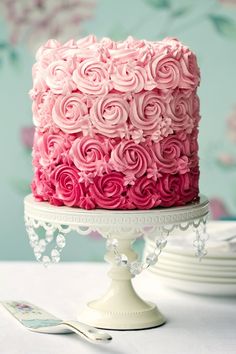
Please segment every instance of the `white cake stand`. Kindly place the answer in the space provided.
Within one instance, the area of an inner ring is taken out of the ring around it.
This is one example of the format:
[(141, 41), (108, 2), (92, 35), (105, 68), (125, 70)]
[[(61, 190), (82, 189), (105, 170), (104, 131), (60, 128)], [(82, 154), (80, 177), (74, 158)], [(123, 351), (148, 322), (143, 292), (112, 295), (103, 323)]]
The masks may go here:
[[(204, 255), (205, 237), (203, 233), (208, 211), (208, 199), (202, 195), (199, 201), (183, 207), (160, 208), (143, 211), (131, 210), (124, 211), (112, 210), (86, 210), (75, 208), (51, 206), (48, 202), (36, 202), (31, 194), (25, 198), (25, 222), (31, 245), (33, 247), (36, 258), (46, 264), (51, 261), (55, 263), (60, 260), (60, 253), (66, 242), (66, 234), (72, 231), (76, 231), (80, 234), (88, 234), (95, 231), (99, 232), (107, 241), (107, 251), (104, 258), (112, 265), (109, 274), (111, 281), (111, 286), (102, 298), (89, 302), (84, 310), (78, 317), (81, 321), (99, 328), (124, 330), (149, 328), (162, 325), (165, 321), (155, 304), (145, 301), (138, 296), (133, 287), (131, 279), (143, 269), (156, 262), (161, 251), (167, 242), (166, 238), (171, 230), (177, 227), (183, 230), (194, 227), (196, 231), (196, 243), (198, 255)], [(155, 235), (157, 245), (155, 251), (142, 262), (137, 261), (137, 255), (130, 246), (139, 236)], [(43, 254), (50, 245), (56, 240), (56, 245), (50, 250), (50, 257)], [(44, 237), (40, 236), (43, 230)]]

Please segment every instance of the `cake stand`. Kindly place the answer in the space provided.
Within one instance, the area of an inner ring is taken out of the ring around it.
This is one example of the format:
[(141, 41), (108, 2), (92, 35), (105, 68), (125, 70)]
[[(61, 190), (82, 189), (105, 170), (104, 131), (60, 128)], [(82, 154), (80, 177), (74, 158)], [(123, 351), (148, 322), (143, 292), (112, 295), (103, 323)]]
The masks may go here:
[[(208, 199), (202, 195), (198, 201), (182, 207), (162, 208), (147, 210), (130, 210), (124, 211), (95, 209), (97, 210), (86, 210), (75, 208), (53, 206), (46, 202), (36, 202), (32, 195), (28, 195), (25, 199), (25, 222), (31, 245), (37, 260), (41, 261), (46, 265), (50, 262), (59, 263), (61, 251), (66, 243), (66, 235), (72, 231), (76, 231), (80, 234), (87, 235), (93, 232), (97, 232), (107, 239), (107, 250), (104, 259), (112, 265), (109, 274), (111, 281), (110, 287), (102, 298), (89, 302), (84, 310), (79, 316), (79, 320), (99, 328), (125, 330), (150, 328), (162, 325), (166, 321), (155, 304), (145, 301), (138, 296), (133, 287), (131, 279), (144, 269), (156, 263), (161, 250), (165, 247), (169, 233), (176, 228), (183, 230), (193, 227), (196, 232), (195, 246), (197, 255), (201, 258), (205, 253), (205, 244), (207, 237), (205, 228), (208, 212)], [(144, 261), (137, 260), (138, 256), (132, 248), (132, 244), (138, 237), (150, 235), (155, 237), (156, 247), (152, 254), (148, 255)], [(49, 255), (44, 255), (47, 250)]]

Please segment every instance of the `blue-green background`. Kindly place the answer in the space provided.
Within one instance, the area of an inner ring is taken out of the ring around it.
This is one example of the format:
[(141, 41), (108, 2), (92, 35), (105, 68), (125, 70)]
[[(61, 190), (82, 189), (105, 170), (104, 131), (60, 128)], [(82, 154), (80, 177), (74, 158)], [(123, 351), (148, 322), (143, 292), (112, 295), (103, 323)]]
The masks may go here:
[[(196, 1), (121, 0), (117, 1), (99, 0), (95, 3), (92, 18), (82, 23), (80, 36), (93, 33), (99, 37), (104, 36), (110, 36), (115, 39), (122, 39), (131, 34), (136, 37), (156, 40), (163, 36), (176, 36), (197, 53), (202, 79), (200, 90), (201, 108), (202, 117), (200, 133), (201, 181), (201, 192), (212, 198), (218, 198), (225, 206), (229, 215), (236, 215), (236, 169), (234, 165), (228, 167), (218, 163), (217, 154), (226, 153), (236, 157), (236, 145), (228, 139), (226, 118), (233, 112), (236, 102), (236, 4), (227, 5), (227, 1), (214, 1), (208, 0)], [(31, 67), (34, 60), (32, 51), (25, 39), (15, 47), (16, 57), (9, 59), (7, 52), (0, 48), (1, 65), (0, 70), (0, 201), (0, 260), (33, 259), (32, 251), (28, 243), (23, 220), (23, 197), (27, 190), (27, 185), (31, 178), (31, 159), (30, 154), (23, 145), (20, 139), (20, 131), (23, 126), (31, 125), (31, 103), (27, 93), (31, 87)], [(64, 251), (64, 260), (101, 259), (103, 251), (104, 243), (94, 238), (71, 235)], [(6, 41), (9, 36), (9, 24), (1, 9), (0, 18), (0, 41)], [(71, 30), (70, 37), (74, 37), (78, 35), (75, 31)], [(45, 30), (45, 42), (48, 35)]]

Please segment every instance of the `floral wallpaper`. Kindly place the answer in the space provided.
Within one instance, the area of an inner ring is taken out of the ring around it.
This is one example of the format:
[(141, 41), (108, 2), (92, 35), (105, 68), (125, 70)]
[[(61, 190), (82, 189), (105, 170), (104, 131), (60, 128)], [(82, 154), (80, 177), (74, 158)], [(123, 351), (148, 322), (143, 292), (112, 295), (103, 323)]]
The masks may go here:
[[(201, 183), (201, 191), (210, 197), (212, 217), (216, 219), (236, 219), (236, 100), (235, 89), (236, 69), (235, 65), (236, 53), (236, 0), (121, 0), (117, 2), (108, 0), (2, 0), (0, 4), (0, 77), (2, 116), (5, 122), (0, 134), (1, 151), (5, 151), (1, 158), (2, 171), (0, 175), (0, 192), (2, 197), (1, 212), (1, 225), (4, 236), (0, 235), (0, 241), (5, 246), (0, 249), (0, 259), (32, 259), (32, 253), (27, 242), (23, 221), (22, 197), (28, 193), (31, 177), (31, 152), (34, 130), (31, 123), (31, 103), (27, 94), (31, 86), (31, 69), (36, 48), (50, 37), (63, 41), (73, 37), (78, 38), (94, 32), (98, 37), (107, 36), (117, 40), (125, 38), (129, 35), (154, 40), (167, 36), (177, 37), (192, 48), (197, 54), (202, 74), (202, 82), (200, 90), (202, 119), (200, 133)], [(72, 238), (65, 253), (65, 260), (101, 260), (104, 243), (94, 235), (86, 239)]]

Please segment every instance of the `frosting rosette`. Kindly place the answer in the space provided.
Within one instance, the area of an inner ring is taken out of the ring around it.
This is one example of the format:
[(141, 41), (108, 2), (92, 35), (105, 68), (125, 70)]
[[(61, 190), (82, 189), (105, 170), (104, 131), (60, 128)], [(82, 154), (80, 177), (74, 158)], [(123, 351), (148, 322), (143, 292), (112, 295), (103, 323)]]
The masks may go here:
[(83, 185), (79, 181), (78, 171), (75, 167), (62, 164), (56, 167), (50, 176), (50, 182), (54, 185), (56, 198), (61, 201), (64, 205), (71, 206), (79, 206), (80, 199), (84, 196)]
[(163, 90), (174, 90), (179, 86), (181, 75), (180, 73), (181, 69), (180, 65), (179, 60), (174, 57), (169, 52), (165, 52), (161, 54), (157, 53), (155, 57), (151, 61), (148, 67), (149, 80), (148, 87), (150, 89), (156, 88)]
[(178, 90), (175, 93), (174, 92), (167, 108), (167, 113), (170, 118), (171, 118), (172, 122), (172, 126), (173, 130), (178, 131), (186, 131), (187, 133), (191, 133), (194, 126), (194, 123), (193, 118), (191, 114), (191, 107), (192, 109), (191, 101), (189, 98), (189, 96), (182, 92)]
[(135, 184), (130, 188), (128, 194), (130, 201), (136, 208), (141, 209), (149, 209), (158, 206), (161, 202), (161, 201), (157, 192), (157, 185), (154, 181), (149, 179), (145, 176), (142, 177), (136, 180)]
[(179, 205), (180, 195), (180, 175), (176, 174), (175, 175), (169, 174), (164, 174), (159, 180), (157, 186), (158, 184), (158, 190), (161, 201), (161, 206), (168, 207), (175, 205)]
[(107, 172), (108, 166), (107, 161), (110, 159), (106, 151), (106, 147), (103, 142), (88, 136), (84, 136), (86, 137), (78, 138), (74, 141), (70, 151), (70, 155), (74, 163), (78, 170), (88, 172), (88, 173), (95, 172), (95, 174), (99, 175), (103, 174), (104, 171)]
[(74, 70), (73, 75), (73, 80), (76, 85), (78, 90), (86, 94), (101, 95), (106, 95), (112, 87), (109, 77), (108, 69), (106, 64), (100, 61), (93, 58), (89, 58), (79, 63), (78, 67)]
[(118, 64), (113, 66), (113, 69), (111, 75), (111, 79), (113, 83), (113, 87), (117, 90), (121, 92), (138, 92), (142, 91), (144, 87), (147, 80), (147, 74), (144, 68), (141, 67), (136, 65), (132, 62), (127, 62), (129, 63), (124, 63)]
[(82, 128), (85, 121), (88, 120), (88, 108), (84, 96), (78, 93), (72, 93), (65, 96), (59, 95), (56, 100), (52, 112), (52, 118), (54, 122), (60, 129), (66, 133), (70, 133), (70, 134), (82, 131)]
[(60, 163), (68, 160), (68, 149), (70, 149), (72, 142), (74, 138), (68, 136), (64, 134), (49, 130), (44, 133), (41, 133), (36, 136), (35, 151), (37, 151), (37, 156), (41, 158), (39, 158), (39, 163), (44, 167), (50, 166), (51, 167), (55, 166)]
[(127, 134), (127, 127), (126, 122), (128, 117), (129, 111), (129, 105), (125, 97), (115, 94), (110, 93), (109, 95), (98, 97), (94, 103), (90, 111), (90, 115), (93, 126), (96, 128), (97, 132), (106, 136), (111, 137), (115, 137), (119, 136), (122, 137)]
[(57, 61), (53, 61), (48, 67), (45, 73), (44, 72), (45, 80), (45, 81), (49, 89), (55, 94), (60, 94), (70, 92), (74, 89), (75, 89), (75, 85), (72, 79), (73, 65), (72, 61), (58, 60)]
[(44, 130), (51, 127), (52, 125), (52, 110), (54, 106), (55, 99), (54, 95), (51, 94), (51, 92), (46, 92), (42, 91), (44, 92), (39, 92), (33, 99), (32, 107), (33, 121), (35, 126), (40, 128)]
[(189, 161), (188, 157), (191, 155), (190, 150), (190, 143), (186, 136), (182, 136), (179, 134), (173, 134), (175, 135), (170, 135), (164, 139), (157, 143), (154, 143), (151, 150), (152, 151), (154, 160), (156, 163), (159, 173), (165, 173), (174, 174), (178, 172), (181, 173), (185, 173), (189, 171), (188, 161)]
[(141, 93), (135, 94), (130, 106), (130, 120), (134, 127), (143, 131), (145, 135), (151, 135), (155, 133), (158, 129), (161, 121), (166, 114), (166, 106), (170, 98), (164, 96), (164, 98), (155, 91), (145, 91)]
[(123, 173), (130, 178), (129, 183), (133, 183), (135, 179), (140, 177), (144, 175), (152, 161), (151, 160), (150, 153), (143, 145), (135, 143), (129, 140), (125, 140), (118, 143), (111, 153), (110, 163), (114, 170), (119, 171)]
[(117, 172), (112, 172), (101, 177), (97, 177), (94, 179), (94, 183), (89, 186), (89, 191), (91, 196), (94, 200), (97, 206), (101, 208), (110, 209), (122, 209), (125, 202), (127, 191), (124, 185), (123, 181), (124, 177), (121, 173)]

